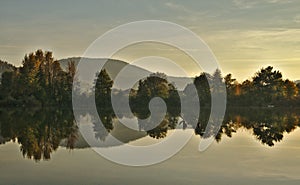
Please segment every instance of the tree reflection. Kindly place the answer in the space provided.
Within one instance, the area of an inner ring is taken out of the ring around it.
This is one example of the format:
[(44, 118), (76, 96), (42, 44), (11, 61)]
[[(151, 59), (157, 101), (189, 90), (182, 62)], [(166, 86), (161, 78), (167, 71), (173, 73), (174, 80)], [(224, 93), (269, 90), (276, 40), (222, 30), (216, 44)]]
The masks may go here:
[[(228, 137), (232, 137), (232, 134), (236, 132), (240, 128), (245, 128), (252, 131), (252, 134), (263, 144), (270, 146), (274, 146), (275, 142), (280, 142), (283, 138), (283, 133), (289, 133), (296, 129), (299, 125), (299, 116), (296, 110), (295, 111), (279, 109), (242, 109), (228, 109), (220, 129), (215, 137), (217, 142), (221, 141), (222, 135), (227, 135)], [(195, 133), (203, 138), (208, 121), (207, 118), (209, 116), (209, 112), (204, 112), (199, 116), (204, 118), (198, 120), (200, 120), (195, 129)], [(211, 134), (206, 137), (212, 136)], [(207, 122), (200, 122), (205, 121)]]
[[(296, 129), (299, 124), (299, 116), (295, 111), (279, 109), (280, 110), (272, 109), (243, 109), (228, 109), (220, 129), (216, 123), (221, 118), (215, 117), (210, 118), (210, 109), (202, 109), (199, 116), (199, 122), (195, 125), (189, 125), (194, 128), (195, 134), (200, 136), (202, 138), (208, 138), (214, 136), (216, 141), (219, 143), (224, 135), (230, 138), (241, 128), (250, 130), (257, 140), (258, 139), (263, 144), (273, 147), (276, 142), (280, 142), (283, 138), (284, 133), (289, 133)], [(168, 113), (160, 123), (155, 119), (150, 117), (150, 114), (140, 114), (136, 114), (136, 116), (147, 121), (140, 121), (139, 126), (141, 130), (145, 130), (149, 136), (158, 139), (166, 137), (169, 129), (175, 129), (178, 124), (182, 124), (184, 130), (187, 126), (188, 122), (184, 120), (178, 122), (180, 116)], [(210, 128), (207, 130), (208, 123), (210, 123)]]
[(100, 139), (101, 141), (105, 141), (105, 140), (109, 133), (110, 132), (112, 131), (114, 127), (113, 126), (113, 119), (116, 118), (116, 117), (112, 109), (102, 109), (98, 108), (98, 112), (97, 112), (100, 118), (101, 122), (94, 122), (94, 127), (95, 137), (96, 139)]
[[(299, 125), (299, 121), (300, 117), (297, 110), (269, 109), (250, 109), (241, 108), (237, 109), (228, 109), (220, 129), (214, 122), (221, 118), (216, 117), (210, 118), (211, 110), (201, 109), (197, 124), (191, 125), (189, 121), (193, 121), (197, 119), (187, 114), (181, 116), (178, 111), (168, 112), (164, 115), (151, 117), (148, 111), (135, 112), (135, 116), (143, 120), (138, 121), (138, 126), (141, 131), (145, 131), (144, 133), (155, 139), (165, 138), (169, 130), (181, 128), (183, 129), (194, 129), (196, 135), (198, 135), (202, 138), (206, 138), (214, 136), (216, 141), (220, 142), (224, 136), (231, 137), (240, 129), (246, 129), (252, 132), (253, 136), (263, 144), (269, 146), (274, 146), (276, 142), (282, 141), (285, 133), (289, 133), (295, 130)], [(18, 110), (0, 110), (0, 143), (2, 144), (11, 140), (20, 144), (20, 151), (24, 157), (38, 161), (42, 159), (47, 160), (51, 159), (51, 154), (64, 142), (63, 146), (70, 149), (76, 148), (76, 143), (79, 138), (79, 132), (77, 126), (74, 121), (73, 112), (70, 110), (44, 109), (38, 110)], [(109, 133), (116, 129), (116, 124), (121, 124), (115, 120), (114, 110), (103, 110), (99, 109), (98, 114), (103, 124), (93, 122), (93, 127), (96, 139), (105, 141)], [(132, 137), (137, 139), (145, 135), (138, 135), (134, 132), (115, 132), (117, 138), (122, 138), (118, 134), (126, 134), (137, 135)], [(132, 139), (122, 139), (128, 142)], [(206, 129), (209, 122), (211, 127)], [(124, 113), (125, 118), (127, 113)]]
[[(140, 119), (139, 120), (138, 125), (140, 130), (144, 130), (150, 137), (158, 139), (165, 138), (169, 129), (175, 129), (178, 124), (179, 124), (178, 120), (179, 120), (180, 111), (177, 107), (169, 108), (165, 116), (162, 112), (164, 111), (160, 108), (162, 107), (156, 106), (152, 113), (148, 112), (150, 111), (146, 109), (140, 109), (135, 112), (135, 116)], [(186, 123), (180, 122), (184, 124)]]
[(45, 110), (33, 110), (27, 111), (23, 110), (3, 111), (1, 113), (1, 135), (8, 140), (12, 140), (20, 144), (20, 149), (24, 157), (38, 161), (42, 159), (47, 160), (51, 159), (51, 153), (57, 149), (63, 139), (67, 139), (67, 148), (74, 149), (74, 144), (77, 139), (77, 134), (78, 130), (76, 125), (74, 123), (73, 115), (72, 111), (66, 110), (56, 110), (49, 109)]

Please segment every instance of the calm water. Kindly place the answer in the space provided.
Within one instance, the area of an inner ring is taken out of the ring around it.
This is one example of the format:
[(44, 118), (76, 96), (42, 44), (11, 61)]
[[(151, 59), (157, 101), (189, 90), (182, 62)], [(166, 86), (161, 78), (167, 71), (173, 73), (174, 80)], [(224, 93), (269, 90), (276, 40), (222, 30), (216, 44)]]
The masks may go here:
[[(109, 161), (100, 156), (89, 147), (82, 137), (74, 123), (71, 111), (62, 111), (50, 109), (46, 110), (19, 110), (1, 111), (0, 134), (0, 184), (139, 184), (143, 183), (160, 184), (263, 184), (300, 184), (300, 132), (299, 125), (300, 117), (299, 110), (259, 109), (242, 109), (228, 110), (221, 129), (214, 143), (204, 152), (198, 152), (198, 146), (202, 136), (205, 124), (197, 125), (185, 125), (181, 122), (180, 132), (193, 132), (193, 137), (181, 151), (168, 160), (155, 165), (144, 167), (130, 167), (117, 164)], [(162, 124), (155, 129), (147, 132), (134, 131), (119, 123), (114, 116), (108, 114), (101, 117), (105, 122), (105, 127), (112, 135), (126, 143), (133, 145), (146, 145), (156, 143), (165, 138), (174, 131), (175, 126), (181, 119), (167, 115)], [(96, 138), (109, 143), (111, 138), (95, 124), (94, 128)], [(82, 114), (82, 121), (93, 123), (93, 117), (88, 114)], [(129, 123), (135, 119), (122, 114), (122, 119)], [(205, 114), (201, 114), (200, 120), (204, 123), (206, 118)], [(118, 144), (110, 143), (114, 147), (119, 147)], [(135, 125), (139, 127), (145, 127), (145, 125)]]

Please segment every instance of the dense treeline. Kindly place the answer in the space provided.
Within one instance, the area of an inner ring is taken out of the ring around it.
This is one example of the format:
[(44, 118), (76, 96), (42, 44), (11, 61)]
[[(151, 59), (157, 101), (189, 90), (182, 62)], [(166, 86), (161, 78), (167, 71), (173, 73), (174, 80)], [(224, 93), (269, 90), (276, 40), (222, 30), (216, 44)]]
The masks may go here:
[(235, 79), (232, 78), (231, 74), (226, 75), (224, 79), (225, 85), (226, 83), (228, 104), (232, 106), (298, 106), (300, 102), (300, 98), (299, 94), (300, 86), (293, 82), (287, 79), (283, 79), (280, 71), (274, 70), (272, 66), (267, 66), (269, 67), (263, 68), (252, 77), (252, 80), (247, 80), (239, 84)]
[(73, 81), (75, 74), (75, 66), (73, 62), (70, 62), (68, 65), (67, 71), (64, 71), (61, 67), (58, 61), (54, 59), (51, 52), (45, 52), (45, 54), (42, 50), (38, 50), (34, 53), (31, 53), (25, 56), (22, 62), (22, 66), (12, 71), (5, 72), (2, 74), (1, 85), (1, 92), (0, 96), (2, 104), (19, 106), (30, 105), (36, 105), (42, 106), (49, 105), (70, 105), (71, 99), (71, 93)]
[[(53, 59), (52, 52), (44, 52), (40, 49), (35, 52), (25, 56), (21, 66), (22, 67), (13, 67), (2, 74), (0, 90), (0, 104), (6, 106), (18, 106), (16, 107), (35, 106), (42, 107), (55, 106), (71, 108), (72, 96), (73, 80), (76, 80), (76, 66), (74, 61), (70, 61), (65, 69), (63, 69), (58, 61)], [(111, 90), (113, 83), (106, 70), (101, 70), (97, 75), (97, 79), (95, 83), (96, 90), (95, 95), (97, 103), (102, 108), (111, 109), (110, 98)]]
[[(289, 106), (300, 106), (300, 85), (293, 82), (287, 79), (283, 79), (281, 72), (274, 70), (272, 66), (267, 66), (269, 67), (263, 68), (254, 75), (251, 80), (245, 80), (244, 82), (240, 83), (232, 77), (232, 74), (228, 74), (223, 78), (220, 71), (218, 70), (212, 75), (204, 73), (194, 79), (194, 85), (196, 86), (197, 92), (199, 96), (200, 104), (205, 107), (210, 106), (211, 102), (211, 92), (213, 92), (214, 87), (210, 87), (209, 82), (214, 85), (216, 80), (221, 79), (225, 83), (227, 94), (227, 106), (254, 106), (258, 107)], [(192, 85), (188, 85), (183, 92), (188, 95), (191, 94), (190, 87)], [(191, 96), (196, 96), (195, 94)]]
[[(189, 101), (193, 102), (193, 98), (199, 98), (201, 107), (209, 107), (211, 104), (211, 93), (225, 93), (221, 87), (222, 83), (225, 84), (227, 93), (227, 106), (258, 106), (262, 107), (271, 106), (298, 106), (300, 102), (300, 85), (293, 82), (287, 79), (283, 79), (281, 72), (275, 70), (269, 66), (258, 71), (250, 80), (239, 83), (229, 74), (222, 78), (221, 71), (217, 69), (213, 74), (203, 73), (195, 77), (193, 84), (188, 84), (182, 93), (177, 90), (174, 85), (167, 81), (166, 75), (160, 73), (152, 74), (148, 78), (139, 81), (137, 89), (130, 90), (130, 102), (132, 110), (141, 111), (145, 111), (149, 113), (148, 106), (149, 101), (154, 97), (161, 97), (166, 103), (169, 112), (180, 113), (180, 104), (179, 93), (183, 94), (183, 97), (189, 97)], [(74, 62), (69, 62), (66, 69), (62, 69), (59, 62), (54, 59), (51, 52), (45, 52), (38, 50), (25, 56), (21, 67), (13, 67), (2, 74), (0, 90), (0, 104), (8, 106), (25, 106), (29, 105), (40, 106), (64, 106), (71, 107), (72, 87), (74, 78), (76, 78), (76, 67)], [(106, 109), (111, 109), (111, 97), (113, 82), (106, 70), (101, 70), (97, 75), (94, 88), (97, 105)], [(118, 96), (125, 96), (127, 92), (118, 91), (112, 94)], [(194, 84), (196, 88), (196, 91), (192, 89)], [(121, 102), (123, 97), (118, 97)]]

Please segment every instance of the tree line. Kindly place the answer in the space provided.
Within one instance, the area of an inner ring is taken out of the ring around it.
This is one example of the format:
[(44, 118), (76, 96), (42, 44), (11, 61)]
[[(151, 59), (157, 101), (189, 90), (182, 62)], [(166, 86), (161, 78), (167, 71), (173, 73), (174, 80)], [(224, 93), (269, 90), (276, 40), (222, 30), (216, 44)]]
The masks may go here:
[(22, 66), (14, 69), (16, 70), (4, 72), (1, 79), (1, 91), (0, 95), (1, 103), (7, 105), (19, 106), (30, 105), (39, 106), (70, 105), (73, 80), (75, 75), (75, 65), (73, 61), (68, 64), (67, 70), (63, 70), (60, 65), (58, 61), (53, 59), (52, 52), (43, 52), (42, 50), (38, 50), (35, 52), (25, 56), (22, 62)]
[[(137, 85), (139, 87), (130, 90), (130, 105), (133, 110), (140, 111), (144, 111), (145, 115), (149, 113), (148, 106), (149, 101), (154, 97), (161, 97), (167, 104), (168, 111), (175, 114), (180, 112), (180, 102), (179, 93), (185, 97), (190, 97), (191, 104), (194, 98), (199, 98), (201, 107), (210, 107), (212, 93), (216, 93), (227, 94), (227, 106), (255, 106), (259, 107), (288, 106), (298, 106), (300, 102), (300, 85), (287, 79), (282, 79), (282, 73), (270, 66), (259, 70), (250, 80), (246, 80), (240, 83), (229, 74), (222, 76), (221, 72), (218, 68), (213, 74), (203, 73), (193, 79), (193, 84), (188, 84), (182, 92), (178, 91), (172, 83), (168, 82), (166, 74), (160, 73), (156, 73), (152, 74), (145, 79), (140, 80)], [(72, 99), (72, 90), (73, 80), (76, 80), (76, 66), (74, 62), (70, 61), (64, 70), (58, 61), (53, 58), (52, 52), (45, 52), (38, 50), (25, 56), (20, 67), (14, 67), (2, 74), (0, 89), (0, 104), (8, 106), (25, 106), (29, 105), (40, 106), (62, 106), (71, 107)], [(105, 69), (98, 72), (95, 82), (95, 89), (96, 104), (105, 109), (111, 109), (111, 97), (113, 81)], [(127, 93), (120, 90), (116, 94), (122, 102), (122, 96)], [(224, 88), (220, 88), (222, 84), (226, 84)], [(196, 92), (192, 89), (196, 86)], [(226, 92), (222, 92), (225, 88)]]
[(238, 83), (235, 79), (233, 79), (231, 74), (226, 75), (224, 79), (226, 86), (227, 92), (227, 96), (229, 105), (240, 106), (279, 106), (299, 106), (300, 100), (300, 93), (299, 95), (300, 88), (300, 84), (296, 84), (296, 83), (287, 79), (282, 79), (282, 74), (279, 70), (274, 70), (272, 66), (268, 66), (255, 73), (251, 80), (246, 80), (242, 83)]
[[(226, 87), (227, 102), (227, 106), (243, 106), (266, 107), (275, 107), (273, 106), (281, 107), (292, 106), (296, 107), (300, 105), (300, 85), (288, 79), (283, 79), (281, 71), (274, 70), (272, 66), (267, 66), (269, 67), (262, 68), (257, 72), (254, 75), (250, 80), (246, 80), (240, 83), (232, 77), (232, 74), (228, 74), (224, 77), (222, 77), (221, 72), (218, 68), (214, 74), (203, 73), (196, 77), (195, 78), (193, 83), (196, 87), (201, 106), (205, 107), (209, 107), (211, 104), (211, 94), (215, 88), (216, 81), (223, 81)], [(184, 93), (188, 95), (191, 94), (190, 89), (190, 84), (184, 89)], [(190, 96), (196, 96), (194, 93)]]

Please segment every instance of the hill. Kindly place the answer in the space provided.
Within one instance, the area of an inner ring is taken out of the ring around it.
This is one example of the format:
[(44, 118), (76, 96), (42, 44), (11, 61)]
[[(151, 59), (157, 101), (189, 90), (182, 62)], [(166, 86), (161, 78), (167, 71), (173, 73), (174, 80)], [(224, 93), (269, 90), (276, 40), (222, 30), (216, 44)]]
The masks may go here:
[[(98, 62), (103, 63), (107, 61), (108, 62), (104, 65), (104, 69), (106, 69), (112, 79), (115, 79), (118, 75), (118, 80), (113, 80), (115, 81), (114, 86), (114, 88), (125, 90), (131, 87), (130, 82), (134, 80), (138, 77), (144, 76), (148, 76), (152, 73), (158, 71), (149, 71), (140, 67), (133, 65), (130, 64), (120, 60), (99, 58), (89, 58), (74, 57), (70, 58), (64, 59), (59, 60), (60, 64), (61, 64), (62, 68), (66, 69), (68, 62), (73, 61), (74, 61), (76, 65), (78, 64), (81, 59), (84, 59), (84, 62)], [(178, 90), (183, 90), (187, 84), (191, 82), (192, 79), (188, 77), (176, 77), (168, 76), (168, 81), (176, 83), (177, 85)]]

